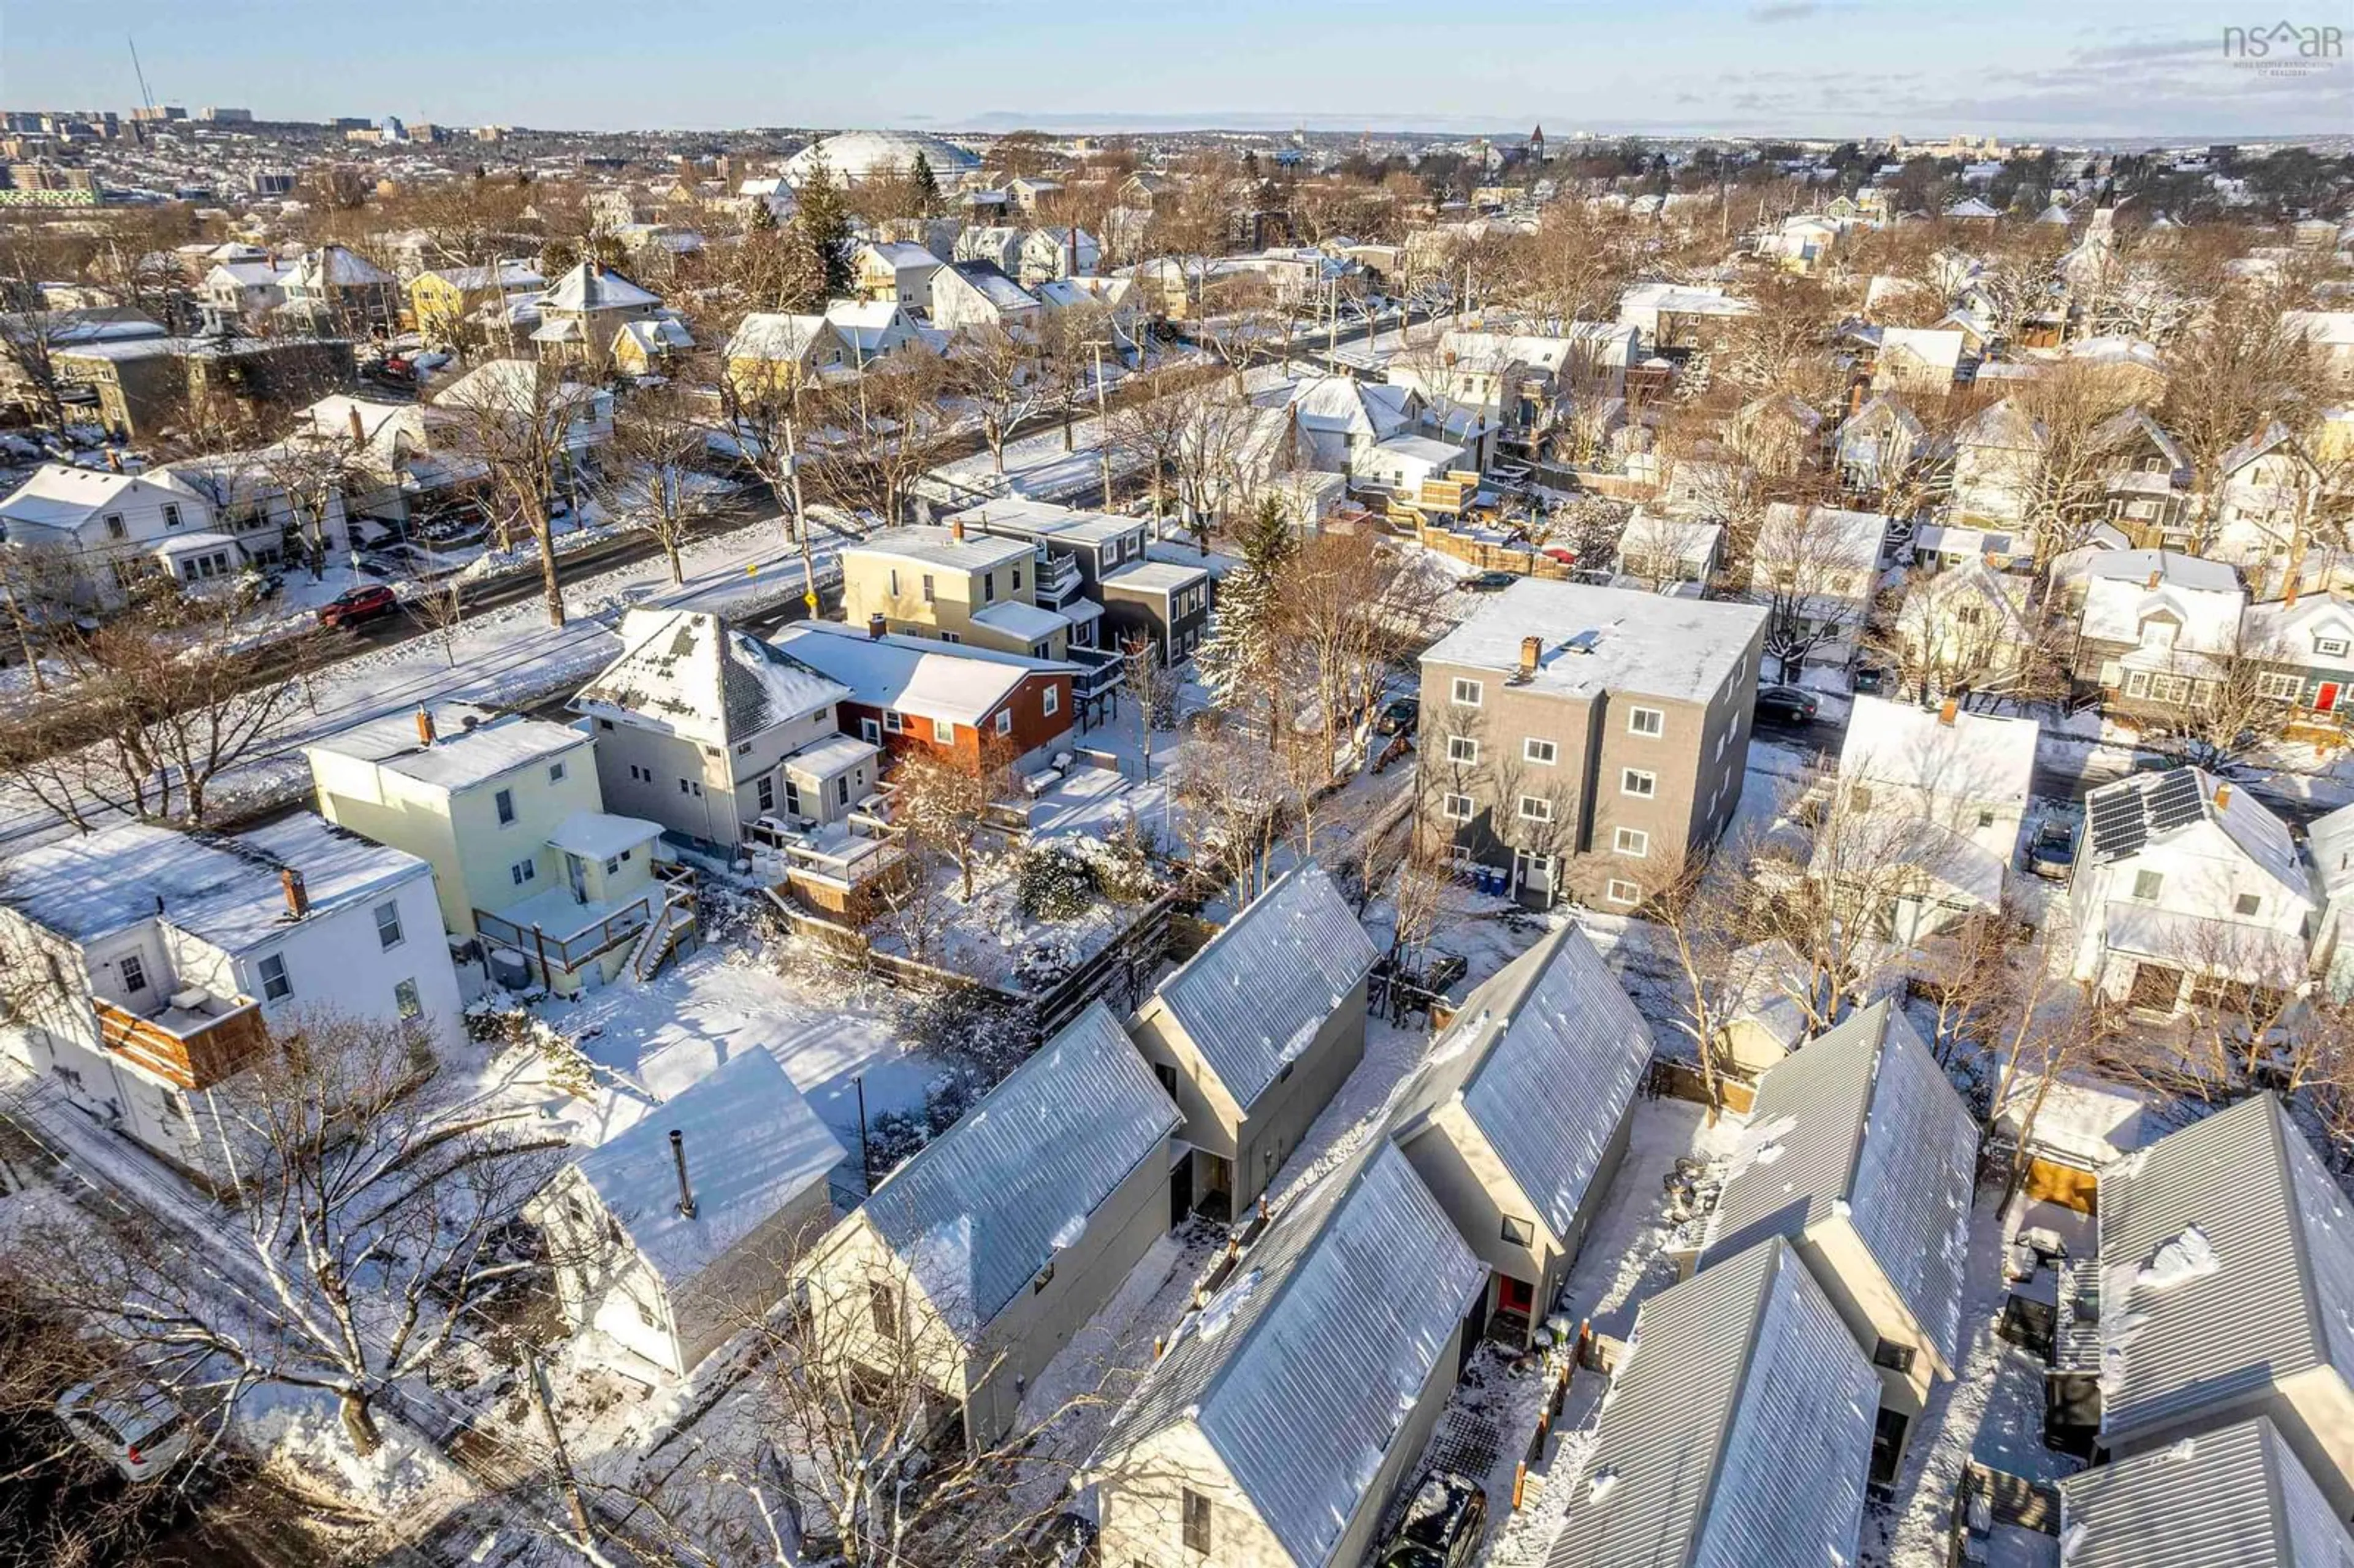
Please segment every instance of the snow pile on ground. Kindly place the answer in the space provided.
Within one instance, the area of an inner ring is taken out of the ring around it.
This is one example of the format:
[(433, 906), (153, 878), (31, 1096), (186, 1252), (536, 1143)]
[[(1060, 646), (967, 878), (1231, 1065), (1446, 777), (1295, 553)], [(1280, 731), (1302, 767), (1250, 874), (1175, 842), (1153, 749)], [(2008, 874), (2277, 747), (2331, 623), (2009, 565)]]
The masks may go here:
[(324, 1486), (339, 1498), (385, 1518), (419, 1515), (433, 1508), (451, 1506), (472, 1493), (467, 1482), (424, 1437), (378, 1407), (376, 1419), (384, 1441), (376, 1453), (363, 1459), (354, 1452), (334, 1399), (322, 1392), (272, 1386), (249, 1392), (239, 1403), (238, 1423), (241, 1435), (268, 1465), (283, 1467), (314, 1487)]

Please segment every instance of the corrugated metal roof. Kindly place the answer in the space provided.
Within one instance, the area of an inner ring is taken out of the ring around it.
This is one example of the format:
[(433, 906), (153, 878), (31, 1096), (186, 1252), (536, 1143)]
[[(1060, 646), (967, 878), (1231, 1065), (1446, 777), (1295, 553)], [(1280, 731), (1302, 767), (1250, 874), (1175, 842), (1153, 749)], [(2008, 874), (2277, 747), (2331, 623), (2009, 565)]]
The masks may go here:
[(864, 1211), (878, 1233), (909, 1266), (928, 1296), (959, 1332), (971, 1337), (1024, 1288), (1062, 1249), (1076, 1243), (1097, 1207), (1146, 1159), (1159, 1159), (1181, 1118), (1113, 1015), (1097, 1001), (1045, 1044), (964, 1118), (886, 1178), (869, 1197)]
[(1828, 1298), (1787, 1243), (1776, 1237), (1706, 1270), (1644, 1304), (1629, 1356), (1614, 1377), (1587, 1467), (1578, 1477), (1548, 1568), (1815, 1568), (1855, 1559), (1880, 1382)]
[(1306, 1047), (1351, 991), (1366, 977), (1380, 956), (1377, 948), (1320, 865), (1308, 859), (1280, 878), (1158, 988), (1155, 994), (1239, 1105), (1246, 1109)]
[(2160, 1449), (2070, 1478), (2061, 1483), (2067, 1568), (2354, 1568), (2354, 1540), (2335, 1516), (2322, 1492), (2269, 1420), (2261, 1417), (2200, 1435), (2186, 1452)]
[[(2104, 1171), (2100, 1183), (2099, 1252), (2103, 1264), (2104, 1432), (2115, 1437), (2220, 1403), (2320, 1365), (2354, 1369), (2354, 1211), (2274, 1098), (2266, 1092), (2174, 1133)], [(2159, 1250), (2196, 1226), (2214, 1254), (2214, 1268), (2168, 1283), (2141, 1276)]]
[(1977, 1123), (1913, 1028), (1890, 1001), (1860, 1010), (1778, 1064), (1763, 1076), (1752, 1114), (1746, 1163), (1726, 1181), (1703, 1262), (1742, 1252), (1771, 1234), (1794, 1238), (1844, 1202), (1859, 1235), (1909, 1311), (1952, 1367), (1959, 1363), (1962, 1281), (1977, 1147)]
[(1581, 928), (1571, 925), (1550, 936), (1474, 990), (1436, 1046), (1400, 1106), (1401, 1124), (1457, 1097), (1518, 1186), (1557, 1237), (1570, 1234), (1609, 1141), (1630, 1104), (1653, 1049), (1650, 1031)]
[(1374, 1139), (1279, 1217), (1207, 1308), (1185, 1319), (1172, 1346), (1108, 1435), (1102, 1452), (1114, 1457), (1179, 1422), (1191, 1421), (1215, 1450), (1261, 1519), (1298, 1564), (1327, 1564), (1456, 1329), (1486, 1276), (1414, 1169), (1386, 1139)]

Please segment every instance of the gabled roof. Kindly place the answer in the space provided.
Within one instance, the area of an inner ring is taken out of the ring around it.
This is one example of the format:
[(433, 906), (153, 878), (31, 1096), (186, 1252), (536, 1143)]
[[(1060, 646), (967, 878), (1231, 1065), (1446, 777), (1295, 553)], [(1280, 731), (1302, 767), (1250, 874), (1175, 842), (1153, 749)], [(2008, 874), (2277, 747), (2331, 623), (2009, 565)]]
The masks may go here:
[(625, 652), (582, 688), (571, 705), (576, 712), (642, 718), (685, 739), (723, 747), (794, 718), (829, 711), (851, 691), (771, 644), (731, 628), (711, 612), (634, 609), (626, 613), (620, 630)]
[(144, 489), (163, 491), (173, 501), (201, 503), (198, 493), (160, 471), (143, 475), (84, 469), (46, 461), (0, 503), (0, 523), (55, 529), (75, 529), (104, 512), (122, 505), (124, 494)]
[(2354, 1563), (2354, 1542), (2325, 1495), (2268, 1417), (2259, 1417), (2200, 1435), (2180, 1445), (2115, 1461), (2060, 1482), (2065, 1568), (2346, 1568)]
[(634, 283), (618, 271), (582, 261), (563, 273), (537, 301), (543, 311), (580, 312), (652, 307), (660, 303), (660, 296)]
[(1473, 991), (1417, 1072), (1396, 1113), (1401, 1140), (1418, 1135), (1431, 1113), (1457, 1101), (1555, 1237), (1571, 1235), (1604, 1156), (1649, 1064), (1654, 1044), (1649, 1028), (1581, 928), (1573, 924), (1553, 933)]
[(393, 277), (343, 246), (329, 246), (303, 252), (290, 268), (287, 281), (308, 288), (375, 286), (395, 282)]
[(2253, 434), (2227, 451), (2219, 462), (2218, 473), (2227, 480), (2243, 468), (2283, 446), (2295, 446), (2294, 438), (2285, 422), (2274, 418)]
[(436, 738), (429, 745), (421, 737), (414, 713), (396, 713), (358, 725), (306, 746), (303, 751), (366, 761), (431, 787), (452, 792), (474, 787), (593, 744), (591, 737), (567, 726), (519, 715), (493, 715), (487, 710), (463, 703), (445, 703), (430, 707)]
[(1018, 313), (1038, 305), (1038, 301), (992, 261), (974, 260), (950, 262), (946, 269), (971, 287), (991, 304), (1002, 312)]
[(1169, 1350), (1115, 1422), (1099, 1453), (1117, 1457), (1167, 1428), (1190, 1421), (1218, 1456), (1262, 1521), (1298, 1565), (1332, 1564), (1334, 1550), (1486, 1275), (1433, 1196), (1389, 1139), (1375, 1138), (1282, 1213), (1204, 1308), (1182, 1321)]
[(2094, 440), (2103, 450), (2120, 451), (2144, 440), (2155, 448), (2173, 471), (2184, 471), (2193, 466), (2178, 441), (2145, 409), (2136, 405), (2113, 417), (2095, 432)]
[(1280, 877), (1155, 990), (1153, 998), (1183, 1031), (1238, 1107), (1246, 1111), (1301, 1053), (1380, 958), (1377, 948), (1327, 874), (1313, 859), (1304, 861)]
[(1914, 1029), (1891, 1001), (1859, 1010), (1772, 1067), (1762, 1077), (1744, 1141), (1745, 1163), (1737, 1163), (1712, 1217), (1702, 1266), (1745, 1250), (1770, 1234), (1794, 1239), (1843, 1206), (1865, 1246), (1912, 1317), (1951, 1369), (1960, 1365), (1962, 1287), (1978, 1144), (1978, 1124)]
[(2112, 1439), (2257, 1392), (2313, 1368), (2333, 1368), (2341, 1380), (2354, 1374), (2354, 1209), (2274, 1095), (2268, 1090), (2157, 1141), (2101, 1172), (2098, 1210), (2101, 1316), (2105, 1345), (2103, 1432)]
[(2200, 768), (2186, 767), (2158, 772), (2137, 774), (2094, 789), (2086, 797), (2086, 860), (2093, 864), (2112, 862), (2137, 853), (2150, 843), (2166, 843), (2197, 823), (2212, 822), (2243, 854), (2300, 896), (2309, 895), (2309, 885), (2289, 826), (2243, 788), (2232, 788), (2219, 805), (2217, 792), (2226, 783)]
[(1078, 1244), (1097, 1210), (1141, 1163), (1165, 1158), (1166, 1140), (1182, 1118), (1142, 1057), (1100, 1001), (1043, 1045), (949, 1130), (932, 1140), (876, 1186), (864, 1211), (882, 1240), (906, 1263), (936, 1310), (967, 1340), (979, 1333), (1065, 1249)]
[(1606, 1400), (1593, 1448), (1583, 1473), (1553, 1481), (1575, 1488), (1546, 1568), (1814, 1568), (1855, 1562), (1881, 1382), (1822, 1288), (1787, 1243), (1777, 1237), (1711, 1266), (1645, 1302)]
[(745, 315), (731, 336), (724, 354), (726, 358), (784, 361), (796, 361), (807, 355), (814, 344), (835, 334), (825, 316), (776, 313), (754, 313)]
[(2039, 726), (2034, 720), (1956, 710), (1948, 720), (1942, 708), (1925, 708), (1866, 695), (1855, 698), (1837, 768), (1842, 781), (1861, 781), (1967, 803), (2010, 802), (2024, 810), (2032, 784)]
[(1350, 376), (1328, 375), (1303, 380), (1294, 390), (1288, 403), (1303, 429), (1369, 436), (1377, 440), (1401, 433), (1411, 425), (1421, 402), (1410, 387), (1365, 382)]
[[(684, 1287), (826, 1178), (846, 1151), (806, 1102), (770, 1051), (747, 1048), (612, 1138), (576, 1156), (573, 1163), (651, 1268), (673, 1290)], [(695, 1213), (691, 1219), (679, 1213), (676, 1168), (668, 1139), (672, 1129), (681, 1131)]]
[(1024, 680), (1034, 674), (1069, 674), (1074, 665), (897, 634), (872, 638), (864, 630), (824, 621), (801, 621), (783, 628), (773, 641), (784, 652), (851, 690), (849, 700), (866, 706), (977, 727)]

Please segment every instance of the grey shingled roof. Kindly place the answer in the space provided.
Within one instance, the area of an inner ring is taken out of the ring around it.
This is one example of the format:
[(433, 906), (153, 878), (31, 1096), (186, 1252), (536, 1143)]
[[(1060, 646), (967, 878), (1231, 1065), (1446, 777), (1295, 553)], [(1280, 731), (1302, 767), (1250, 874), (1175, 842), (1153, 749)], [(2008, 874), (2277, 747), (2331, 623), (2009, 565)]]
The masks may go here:
[(1255, 1510), (1298, 1565), (1325, 1565), (1434, 1370), (1486, 1275), (1429, 1191), (1389, 1139), (1375, 1138), (1280, 1215), (1205, 1308), (1182, 1321), (1172, 1347), (1112, 1425), (1100, 1454), (1114, 1459), (1162, 1430), (1190, 1420), (1218, 1455)]
[(1749, 1160), (1725, 1183), (1702, 1263), (1741, 1252), (1770, 1234), (1794, 1239), (1844, 1202), (1858, 1235), (1907, 1309), (1952, 1369), (1960, 1363), (1961, 1298), (1978, 1141), (1977, 1121), (1911, 1026), (1890, 1001), (1861, 1009), (1766, 1073), (1751, 1114)]
[(1320, 865), (1310, 859), (1283, 875), (1158, 988), (1155, 994), (1239, 1105), (1247, 1110), (1378, 961), (1379, 951)]
[(1814, 1568), (1854, 1561), (1881, 1383), (1835, 1308), (1787, 1243), (1776, 1237), (1712, 1267), (1649, 1300), (1640, 1309), (1634, 1343), (1614, 1377), (1585, 1470), (1554, 1481), (1575, 1487), (1547, 1568)]
[(2167, 1447), (2097, 1468), (2061, 1482), (2066, 1568), (2354, 1568), (2354, 1543), (2323, 1493), (2269, 1419), (2261, 1417), (2198, 1436), (2188, 1453)]
[(605, 711), (637, 715), (696, 742), (726, 747), (788, 720), (818, 712), (851, 695), (851, 690), (780, 649), (737, 630), (711, 612), (639, 609), (628, 612), (620, 629), (626, 651), (581, 690), (575, 702), (576, 712)]
[(1046, 1043), (960, 1120), (886, 1178), (870, 1196), (864, 1211), (883, 1239), (907, 1264), (936, 1308), (968, 1339), (989, 1322), (1081, 1233), (1092, 1213), (1142, 1161), (1163, 1158), (1168, 1135), (1181, 1121), (1175, 1108), (1119, 1024), (1098, 1001)]
[[(2164, 1138), (2102, 1171), (2098, 1213), (2105, 1358), (2103, 1430), (2114, 1439), (2245, 1394), (2317, 1367), (2335, 1367), (2342, 1379), (2354, 1370), (2354, 1209), (2272, 1094), (2266, 1092)], [(2214, 1270), (2162, 1286), (2138, 1277), (2160, 1249), (2195, 1225), (2216, 1256)]]
[(1411, 1138), (1415, 1120), (1459, 1096), (1467, 1115), (1556, 1238), (1571, 1234), (1602, 1158), (1637, 1089), (1654, 1046), (1649, 1029), (1580, 927), (1571, 925), (1549, 936), (1473, 991), (1401, 1102), (1397, 1125)]

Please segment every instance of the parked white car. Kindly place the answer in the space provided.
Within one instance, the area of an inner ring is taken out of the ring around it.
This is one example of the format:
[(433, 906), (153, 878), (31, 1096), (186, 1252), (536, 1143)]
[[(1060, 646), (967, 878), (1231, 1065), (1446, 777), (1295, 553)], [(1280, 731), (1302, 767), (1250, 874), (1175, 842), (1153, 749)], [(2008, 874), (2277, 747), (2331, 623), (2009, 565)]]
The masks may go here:
[(143, 1481), (161, 1474), (186, 1454), (190, 1436), (184, 1413), (164, 1390), (150, 1383), (85, 1383), (68, 1391), (56, 1404), (56, 1414), (76, 1437), (111, 1461), (130, 1481)]

